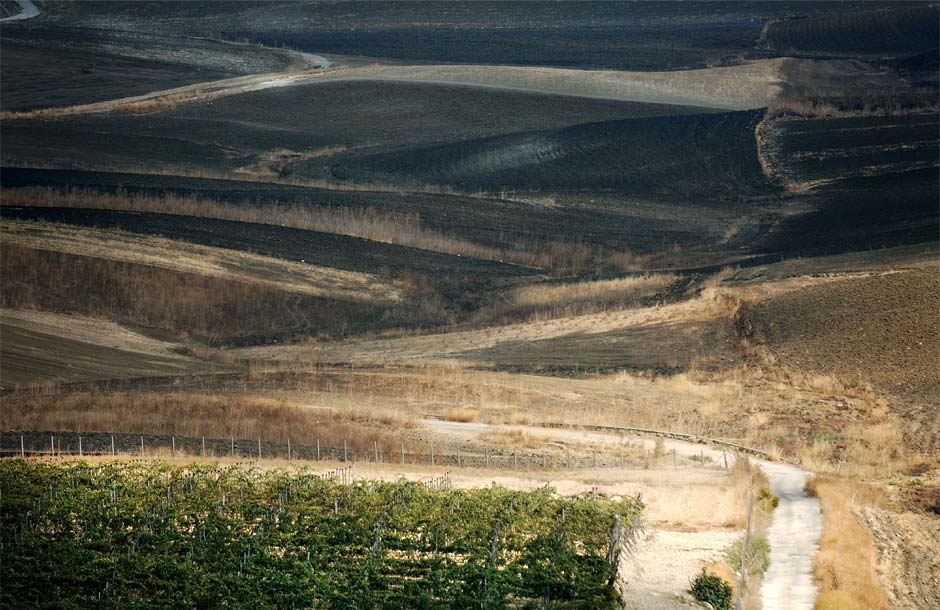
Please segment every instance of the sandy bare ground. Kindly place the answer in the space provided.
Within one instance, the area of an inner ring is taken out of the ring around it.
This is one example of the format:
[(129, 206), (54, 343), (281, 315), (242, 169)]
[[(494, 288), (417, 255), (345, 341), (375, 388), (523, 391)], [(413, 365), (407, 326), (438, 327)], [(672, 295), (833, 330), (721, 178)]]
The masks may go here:
[(149, 237), (112, 231), (47, 224), (5, 220), (0, 223), (4, 243), (30, 248), (139, 264), (177, 271), (265, 285), (284, 291), (340, 299), (374, 302), (395, 302), (401, 299), (400, 289), (391, 282), (370, 274), (294, 262), (238, 251), (192, 244), (155, 237)]
[(119, 111), (135, 112), (163, 110), (187, 103), (208, 101), (224, 97), (273, 88), (341, 81), (385, 81), (493, 88), (535, 93), (625, 101), (696, 106), (732, 110), (763, 108), (780, 92), (782, 59), (764, 60), (728, 67), (666, 72), (639, 72), (508, 66), (455, 65), (374, 65), (346, 68), (333, 66), (328, 59), (318, 56), (303, 55), (300, 59), (307, 67), (312, 63), (320, 68), (278, 73), (252, 75), (184, 86), (131, 97), (68, 107), (40, 109), (32, 111), (0, 113), (0, 119), (54, 118)]

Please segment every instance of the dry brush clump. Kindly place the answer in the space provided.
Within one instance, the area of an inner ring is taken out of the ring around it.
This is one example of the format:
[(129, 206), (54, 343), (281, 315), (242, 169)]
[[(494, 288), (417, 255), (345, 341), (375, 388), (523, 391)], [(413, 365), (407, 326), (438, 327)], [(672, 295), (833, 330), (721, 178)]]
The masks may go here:
[(835, 118), (877, 116), (900, 116), (914, 114), (936, 113), (940, 106), (940, 102), (935, 91), (921, 90), (915, 90), (899, 94), (879, 94), (844, 96), (816, 96), (782, 95), (771, 101), (767, 109), (767, 118)]
[(558, 284), (534, 284), (512, 288), (500, 295), (497, 303), (482, 309), (475, 316), (475, 321), (480, 322), (516, 323), (592, 314), (640, 306), (647, 300), (665, 292), (679, 280), (678, 276), (671, 274), (646, 274), (617, 279), (592, 281), (588, 280)]
[(243, 394), (159, 393), (111, 393), (79, 392), (75, 393), (44, 395), (17, 394), (5, 397), (0, 417), (0, 430), (102, 432), (129, 434), (159, 434), (192, 437), (251, 439), (283, 443), (289, 437), (295, 444), (314, 444), (318, 439), (326, 446), (340, 447), (345, 440), (351, 450), (373, 450), (376, 445), (388, 454), (401, 450), (401, 431), (413, 428), (414, 424), (408, 417), (396, 411), (376, 409), (344, 410), (307, 406), (282, 398)]

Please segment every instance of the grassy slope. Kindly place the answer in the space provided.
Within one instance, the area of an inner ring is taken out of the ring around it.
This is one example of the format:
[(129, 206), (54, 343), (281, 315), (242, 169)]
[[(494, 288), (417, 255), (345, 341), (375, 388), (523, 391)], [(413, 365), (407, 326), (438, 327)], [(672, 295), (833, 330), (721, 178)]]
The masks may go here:
[(163, 375), (185, 375), (229, 370), (229, 367), (203, 361), (183, 354), (189, 349), (182, 344), (153, 339), (126, 329), (106, 320), (47, 313), (5, 310), (0, 310), (0, 327), (3, 339), (0, 343), (0, 367), (3, 371), (3, 387), (35, 383), (64, 382)]

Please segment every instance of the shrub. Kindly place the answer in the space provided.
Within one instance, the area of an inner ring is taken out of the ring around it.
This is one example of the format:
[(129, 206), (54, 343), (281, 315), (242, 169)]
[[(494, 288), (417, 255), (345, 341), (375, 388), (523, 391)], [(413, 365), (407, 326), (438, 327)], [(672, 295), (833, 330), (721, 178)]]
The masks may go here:
[(716, 575), (709, 574), (703, 569), (699, 575), (693, 580), (690, 592), (697, 601), (709, 603), (715, 610), (730, 610), (733, 597), (732, 586)]
[(772, 512), (779, 504), (779, 499), (768, 487), (762, 487), (759, 492), (757, 500), (760, 507), (766, 512)]
[[(770, 546), (766, 538), (760, 537), (753, 537), (749, 539), (745, 564), (749, 574), (757, 574), (765, 572), (769, 566), (770, 562)], [(741, 564), (741, 544), (734, 544), (729, 549), (726, 557), (729, 564), (737, 569)]]

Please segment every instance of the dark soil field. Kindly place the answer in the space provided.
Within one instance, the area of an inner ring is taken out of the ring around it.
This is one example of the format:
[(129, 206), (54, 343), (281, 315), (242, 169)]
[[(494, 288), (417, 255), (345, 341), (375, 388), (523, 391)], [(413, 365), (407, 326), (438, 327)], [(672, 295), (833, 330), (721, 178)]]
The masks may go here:
[[(203, 5), (177, 2), (133, 3), (92, 2), (54, 7), (44, 18), (46, 22), (70, 26), (198, 35), (217, 33), (231, 39), (245, 39), (321, 53), (333, 53), (413, 61), (568, 66), (638, 70), (668, 70), (703, 67), (771, 55), (775, 52), (761, 43), (761, 30), (764, 20), (822, 18), (821, 24), (794, 41), (837, 46), (843, 39), (830, 40), (827, 16), (847, 12), (846, 4), (830, 2), (729, 2), (691, 3), (619, 2), (592, 3), (576, 1), (551, 3), (364, 2), (262, 3), (216, 2), (211, 13)], [(912, 21), (905, 11), (915, 3), (867, 3), (848, 6), (889, 10), (891, 21), (903, 27)], [(774, 40), (789, 42), (795, 35), (784, 29)], [(921, 40), (930, 30), (921, 25), (911, 31)], [(853, 22), (852, 36), (859, 38), (865, 29)], [(898, 38), (906, 37), (907, 30), (900, 30)], [(917, 46), (908, 41), (901, 48)]]
[(162, 355), (92, 343), (54, 333), (36, 331), (23, 321), (3, 319), (0, 323), (0, 368), (3, 372), (1, 387), (6, 388), (13, 386), (55, 382), (63, 383), (101, 379), (126, 379), (136, 377), (160, 375), (186, 375), (226, 369), (220, 366), (177, 354), (166, 354)]
[(661, 6), (650, 3), (596, 3), (570, 2), (534, 5), (499, 2), (482, 4), (442, 2), (358, 3), (214, 3), (216, 10), (207, 14), (205, 7), (176, 3), (154, 3), (149, 6), (89, 4), (79, 9), (66, 5), (50, 13), (46, 19), (61, 24), (161, 32), (169, 30), (201, 34), (217, 32), (234, 39), (246, 38), (276, 45), (285, 44), (302, 50), (423, 61), (444, 61), (652, 69), (674, 69), (731, 59), (742, 53), (753, 52), (760, 34), (759, 14), (780, 11), (742, 3)]
[(694, 201), (694, 205), (737, 205), (752, 197), (773, 191), (758, 165), (753, 131), (761, 112), (730, 113), (623, 120), (579, 125), (558, 130), (515, 133), (511, 135), (381, 155), (368, 156), (339, 163), (332, 171), (340, 178), (418, 184), (445, 184), (472, 191), (508, 189), (526, 192), (616, 192), (640, 198)]
[(790, 55), (833, 56), (858, 55), (878, 57), (912, 55), (937, 48), (940, 37), (940, 11), (937, 6), (923, 3), (919, 5), (868, 9), (863, 11), (824, 15), (801, 15), (796, 18), (772, 22), (767, 29), (765, 40), (771, 49)]
[(778, 121), (773, 124), (769, 149), (773, 166), (783, 180), (797, 184), (810, 184), (850, 178), (882, 175), (938, 166), (937, 150), (940, 145), (940, 118), (934, 113), (897, 116), (876, 116)]
[(885, 248), (902, 245), (937, 242), (940, 211), (937, 206), (938, 194), (938, 169), (921, 169), (907, 172), (868, 177), (851, 178), (818, 188), (797, 199), (800, 204), (811, 206), (809, 210), (785, 218), (767, 235), (764, 251), (785, 253), (789, 256), (809, 256)]
[(738, 340), (732, 325), (715, 321), (696, 323), (655, 324), (635, 327), (625, 330), (593, 334), (579, 334), (544, 340), (502, 343), (492, 348), (462, 353), (461, 357), (481, 362), (496, 369), (527, 373), (580, 376), (627, 370), (649, 372), (659, 374), (672, 374), (686, 370), (695, 359), (698, 366), (712, 370), (718, 370), (736, 363), (739, 359)]
[(493, 198), (435, 194), (330, 190), (278, 184), (151, 175), (61, 170), (41, 170), (5, 167), (0, 170), (0, 180), (8, 190), (3, 204), (9, 207), (19, 203), (17, 187), (42, 187), (90, 189), (101, 192), (162, 197), (169, 195), (202, 197), (236, 206), (247, 202), (272, 206), (297, 204), (363, 210), (373, 209), (382, 213), (417, 214), (423, 226), (489, 246), (506, 248), (527, 241), (549, 242), (561, 239), (575, 243), (613, 248), (628, 248), (637, 253), (653, 253), (675, 244), (690, 246), (709, 244), (719, 237), (731, 221), (725, 212), (704, 216), (689, 208), (680, 224), (673, 220), (681, 210), (673, 209), (672, 218), (664, 218), (654, 205), (624, 204), (621, 197), (614, 195), (601, 200), (589, 195), (578, 199), (571, 205), (544, 206)]
[[(127, 167), (153, 164), (201, 169), (238, 168), (262, 163), (263, 154), (289, 150), (309, 156), (295, 171), (301, 177), (327, 177), (332, 163), (330, 150), (348, 150), (358, 153), (417, 146), (618, 119), (702, 112), (685, 107), (590, 100), (478, 88), (378, 82), (314, 82), (303, 86), (259, 91), (153, 115), (80, 117), (56, 122), (18, 121), (5, 125), (3, 160), (42, 160), (67, 166), (70, 160), (83, 158), (89, 163)], [(287, 168), (286, 175), (294, 175), (294, 169)]]
[(147, 235), (155, 235), (198, 244), (251, 252), (283, 259), (355, 271), (374, 272), (381, 271), (393, 276), (415, 273), (437, 276), (471, 277), (490, 279), (523, 277), (536, 274), (537, 270), (512, 265), (448, 255), (334, 234), (267, 225), (170, 215), (94, 210), (49, 208), (3, 208), (4, 218), (56, 222), (82, 226), (122, 230)]
[(80, 104), (136, 95), (186, 84), (216, 80), (246, 74), (283, 71), (297, 61), (281, 51), (246, 45), (235, 45), (222, 42), (113, 31), (35, 27), (26, 22), (16, 27), (5, 26), (0, 41), (0, 78), (4, 91), (0, 108), (5, 111)]
[(894, 408), (905, 416), (908, 435), (923, 449), (936, 451), (940, 432), (936, 415), (936, 398), (940, 389), (940, 374), (937, 367), (940, 357), (937, 330), (940, 326), (940, 274), (935, 264), (926, 268), (838, 281), (785, 294), (760, 304), (753, 312), (756, 326), (772, 353), (783, 362), (797, 369), (838, 376), (844, 379), (870, 382), (895, 397)]

